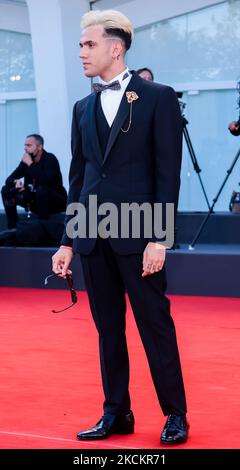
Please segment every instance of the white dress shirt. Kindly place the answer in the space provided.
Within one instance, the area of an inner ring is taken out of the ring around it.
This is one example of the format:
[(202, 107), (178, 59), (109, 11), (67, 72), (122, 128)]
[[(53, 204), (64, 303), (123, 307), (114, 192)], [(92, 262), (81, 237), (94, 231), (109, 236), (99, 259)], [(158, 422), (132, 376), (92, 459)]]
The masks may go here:
[[(121, 86), (121, 89), (115, 90), (108, 89), (101, 92), (101, 103), (104, 114), (109, 125), (111, 127), (114, 120), (118, 111), (123, 95), (131, 79), (131, 74), (127, 68), (121, 73), (113, 78), (108, 82), (102, 81), (104, 80), (99, 79), (99, 83), (108, 84), (116, 80), (118, 80)], [(126, 73), (130, 74), (123, 80), (123, 77)]]

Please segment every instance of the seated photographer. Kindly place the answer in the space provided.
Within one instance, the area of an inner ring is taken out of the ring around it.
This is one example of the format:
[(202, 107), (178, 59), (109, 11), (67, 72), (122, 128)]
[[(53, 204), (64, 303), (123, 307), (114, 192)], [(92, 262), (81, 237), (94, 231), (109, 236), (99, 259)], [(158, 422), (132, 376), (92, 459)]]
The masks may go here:
[(240, 134), (240, 120), (236, 121), (232, 121), (229, 125), (228, 128), (231, 133), (235, 136), (239, 136)]
[[(45, 151), (43, 138), (37, 134), (31, 134), (26, 137), (24, 148), (25, 152), (20, 163), (7, 179), (1, 191), (9, 229), (15, 228), (18, 220), (17, 209), (17, 204), (34, 213), (41, 219), (47, 219), (50, 214), (65, 211), (66, 207), (67, 194), (62, 182), (62, 177), (58, 160), (54, 155)], [(24, 183), (20, 180), (24, 177)]]

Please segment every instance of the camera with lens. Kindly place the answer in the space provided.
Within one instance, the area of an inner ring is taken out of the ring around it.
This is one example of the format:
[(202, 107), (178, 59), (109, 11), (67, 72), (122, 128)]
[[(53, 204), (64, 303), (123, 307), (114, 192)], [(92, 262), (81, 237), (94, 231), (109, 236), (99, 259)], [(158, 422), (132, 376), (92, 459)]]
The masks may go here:
[(176, 92), (176, 93), (178, 100), (180, 108), (180, 111), (183, 118), (185, 115), (185, 111), (184, 111), (186, 107), (186, 103), (183, 101), (182, 100), (183, 92)]
[(32, 184), (27, 184), (25, 188), (26, 191), (29, 192), (34, 192), (34, 188)]
[(30, 194), (34, 192), (34, 188), (32, 184), (28, 184), (24, 187), (24, 191), (22, 191), (22, 188), (16, 188), (16, 183), (13, 181), (8, 184), (8, 189), (9, 195), (13, 197), (18, 195), (22, 195), (22, 197), (27, 198), (31, 195)]

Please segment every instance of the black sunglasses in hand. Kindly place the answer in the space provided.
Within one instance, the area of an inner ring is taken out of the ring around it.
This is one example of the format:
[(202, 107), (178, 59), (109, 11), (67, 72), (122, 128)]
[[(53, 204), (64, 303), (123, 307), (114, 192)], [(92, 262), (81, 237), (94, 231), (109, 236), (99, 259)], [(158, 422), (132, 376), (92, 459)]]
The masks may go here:
[[(69, 288), (71, 295), (71, 299), (72, 303), (68, 306), (60, 310), (50, 310), (54, 313), (59, 313), (63, 312), (67, 310), (75, 304), (77, 303), (77, 294), (73, 287), (73, 280), (71, 276), (72, 275), (66, 274), (66, 278), (67, 284)], [(48, 284), (48, 280), (53, 277), (57, 277), (63, 279), (60, 275), (54, 273), (47, 276), (44, 281), (44, 285), (46, 285)]]

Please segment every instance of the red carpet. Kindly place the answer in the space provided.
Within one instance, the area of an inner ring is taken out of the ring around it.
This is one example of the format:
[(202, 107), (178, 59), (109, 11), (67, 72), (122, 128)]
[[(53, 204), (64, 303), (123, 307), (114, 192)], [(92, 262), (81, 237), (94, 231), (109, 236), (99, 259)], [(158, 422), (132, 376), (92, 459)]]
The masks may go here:
[[(136, 433), (129, 436), (113, 436), (106, 441), (83, 443), (75, 440), (76, 432), (92, 425), (98, 420), (102, 412), (102, 395), (99, 369), (97, 337), (90, 313), (85, 293), (78, 293), (79, 303), (67, 312), (53, 315), (50, 310), (64, 307), (70, 299), (67, 291), (0, 288), (0, 347), (1, 369), (0, 396), (1, 410), (0, 433), (0, 445), (1, 449), (26, 448), (86, 448), (120, 449), (131, 448), (160, 448), (159, 437), (165, 420), (159, 408), (146, 361), (130, 308), (128, 312), (128, 340), (131, 362), (131, 386), (132, 406), (136, 419)], [(188, 416), (191, 425), (189, 442), (177, 448), (240, 448), (239, 420), (240, 414), (240, 299), (172, 296), (172, 313), (176, 324), (187, 394), (189, 411)]]

